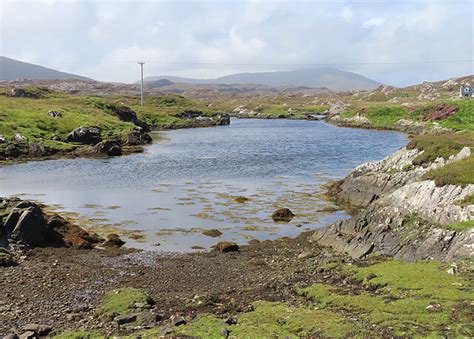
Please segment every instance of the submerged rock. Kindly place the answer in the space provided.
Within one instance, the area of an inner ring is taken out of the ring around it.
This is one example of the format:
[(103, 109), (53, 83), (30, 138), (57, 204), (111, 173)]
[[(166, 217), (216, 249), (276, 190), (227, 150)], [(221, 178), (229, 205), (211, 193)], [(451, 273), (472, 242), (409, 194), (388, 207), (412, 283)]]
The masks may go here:
[(288, 222), (292, 220), (292, 219), (295, 215), (292, 212), (292, 211), (287, 208), (280, 208), (273, 212), (272, 217), (273, 220), (277, 222), (280, 221)]
[(201, 233), (204, 235), (211, 237), (218, 237), (222, 235), (222, 232), (216, 229), (212, 229), (210, 230), (205, 230)]
[(107, 236), (107, 240), (106, 240), (103, 245), (107, 247), (122, 247), (125, 243), (120, 237), (118, 234), (110, 234)]

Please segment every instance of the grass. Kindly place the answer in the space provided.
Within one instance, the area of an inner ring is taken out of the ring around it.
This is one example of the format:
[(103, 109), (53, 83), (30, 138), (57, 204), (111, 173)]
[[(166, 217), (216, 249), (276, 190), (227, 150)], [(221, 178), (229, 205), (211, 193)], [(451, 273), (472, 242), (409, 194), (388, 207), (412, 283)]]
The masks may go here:
[(451, 230), (458, 231), (466, 231), (471, 229), (474, 228), (474, 220), (469, 220), (467, 221), (459, 222), (452, 224), (447, 225), (443, 225), (443, 227)]
[[(282, 337), (295, 338), (312, 336), (335, 337), (348, 336), (352, 334), (360, 333), (361, 329), (357, 327), (357, 325), (345, 320), (342, 316), (325, 310), (318, 310), (302, 307), (293, 307), (282, 303), (276, 302), (258, 301), (253, 304), (254, 310), (250, 312), (244, 313), (239, 316), (237, 325), (226, 325), (223, 320), (211, 314), (203, 314), (199, 315), (191, 322), (185, 325), (180, 326), (174, 329), (173, 337), (190, 336), (204, 338), (222, 338), (221, 330), (225, 329), (230, 330), (230, 337), (243, 338), (263, 338)], [(139, 334), (144, 337), (153, 337), (159, 334), (159, 329), (152, 329)]]
[[(468, 336), (473, 334), (470, 325), (470, 311), (469, 300), (474, 300), (473, 283), (468, 278), (450, 275), (446, 273), (443, 263), (426, 261), (414, 263), (409, 263), (393, 260), (389, 260), (365, 267), (349, 266), (338, 267), (340, 271), (349, 272), (353, 280), (364, 288), (355, 294), (353, 288), (337, 288), (333, 286), (324, 284), (316, 284), (300, 290), (301, 294), (315, 301), (319, 307), (332, 312), (349, 314), (364, 321), (372, 324), (379, 334), (386, 332), (396, 336), (439, 336), (443, 335), (456, 336)], [(431, 304), (441, 304), (441, 309), (436, 312), (430, 312), (425, 308)], [(332, 271), (333, 275), (339, 273)]]
[(474, 184), (474, 155), (464, 159), (447, 165), (437, 169), (431, 170), (424, 175), (422, 179), (427, 180), (434, 180), (437, 186), (452, 185), (456, 185), (465, 186), (470, 184)]
[(104, 338), (104, 336), (97, 332), (93, 331), (78, 331), (67, 330), (63, 331), (58, 331), (51, 334), (50, 335), (51, 338), (62, 339), (89, 339)]
[(430, 163), (439, 157), (447, 159), (452, 155), (457, 154), (462, 148), (466, 146), (474, 149), (474, 132), (468, 131), (463, 132), (440, 134), (432, 134), (420, 135), (413, 138), (407, 146), (408, 149), (417, 149), (424, 152), (417, 156), (413, 161), (413, 165), (422, 165)]
[(121, 289), (110, 291), (105, 294), (98, 309), (98, 314), (105, 315), (114, 316), (128, 314), (135, 312), (136, 308), (135, 303), (144, 303), (146, 308), (151, 308), (151, 300), (145, 293), (138, 289), (132, 288), (121, 288)]
[[(125, 140), (128, 133), (136, 127), (134, 124), (120, 120), (116, 113), (116, 108), (122, 105), (129, 107), (137, 113), (138, 118), (156, 128), (168, 125), (184, 126), (188, 121), (175, 116), (186, 110), (192, 109), (200, 111), (207, 115), (214, 115), (217, 110), (209, 109), (206, 105), (195, 102), (178, 95), (169, 94), (150, 96), (146, 98), (144, 106), (140, 107), (140, 98), (135, 96), (112, 96), (108, 97), (88, 96), (76, 96), (33, 87), (28, 87), (26, 92), (31, 93), (31, 97), (11, 97), (4, 95), (0, 95), (0, 135), (6, 136), (7, 141), (12, 141), (14, 134), (19, 133), (27, 138), (29, 143), (35, 142), (60, 151), (73, 149), (75, 145), (52, 139), (65, 139), (70, 132), (79, 126), (97, 126), (102, 128), (102, 138), (117, 138)], [(59, 111), (63, 117), (55, 118), (48, 116), (48, 111)], [(10, 91), (4, 89), (5, 94)]]

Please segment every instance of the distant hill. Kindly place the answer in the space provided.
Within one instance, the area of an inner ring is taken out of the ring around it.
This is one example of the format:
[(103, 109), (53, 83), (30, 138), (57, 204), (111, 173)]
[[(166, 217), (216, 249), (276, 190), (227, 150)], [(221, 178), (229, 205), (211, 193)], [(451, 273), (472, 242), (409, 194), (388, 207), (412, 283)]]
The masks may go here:
[(22, 78), (37, 80), (60, 79), (70, 79), (89, 80), (93, 79), (73, 74), (63, 72), (33, 64), (23, 62), (13, 59), (1, 56), (0, 57), (0, 80), (14, 80)]
[(262, 73), (241, 73), (229, 75), (213, 79), (197, 79), (172, 76), (153, 76), (145, 78), (145, 82), (153, 82), (166, 79), (174, 83), (195, 84), (218, 84), (225, 85), (248, 84), (258, 84), (276, 87), (279, 86), (305, 86), (315, 88), (321, 88), (325, 87), (334, 91), (363, 90), (371, 90), (376, 88), (382, 84), (356, 73), (344, 71), (332, 68), (318, 68), (316, 69), (304, 69), (289, 71), (261, 72)]

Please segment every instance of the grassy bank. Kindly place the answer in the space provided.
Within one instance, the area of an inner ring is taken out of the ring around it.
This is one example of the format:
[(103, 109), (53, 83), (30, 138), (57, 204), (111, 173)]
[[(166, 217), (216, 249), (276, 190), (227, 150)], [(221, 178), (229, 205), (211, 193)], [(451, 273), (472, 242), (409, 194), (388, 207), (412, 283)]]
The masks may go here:
[[(8, 142), (12, 142), (14, 135), (18, 133), (27, 138), (28, 143), (37, 143), (56, 150), (70, 150), (77, 145), (63, 141), (72, 130), (81, 126), (94, 126), (101, 127), (103, 138), (117, 138), (123, 141), (129, 132), (136, 127), (132, 122), (122, 121), (112, 108), (126, 106), (136, 113), (138, 118), (154, 128), (160, 128), (174, 126), (178, 127), (186, 125), (186, 120), (177, 116), (186, 111), (200, 112), (204, 115), (211, 115), (217, 112), (178, 95), (169, 94), (147, 97), (143, 107), (140, 106), (140, 98), (136, 96), (110, 96), (104, 97), (92, 96), (79, 96), (62, 93), (39, 87), (26, 87), (24, 97), (15, 97), (9, 96), (9, 89), (3, 89), (0, 93), (0, 133)], [(48, 115), (50, 111), (58, 112), (61, 116), (55, 117)], [(6, 144), (0, 145), (5, 148)]]

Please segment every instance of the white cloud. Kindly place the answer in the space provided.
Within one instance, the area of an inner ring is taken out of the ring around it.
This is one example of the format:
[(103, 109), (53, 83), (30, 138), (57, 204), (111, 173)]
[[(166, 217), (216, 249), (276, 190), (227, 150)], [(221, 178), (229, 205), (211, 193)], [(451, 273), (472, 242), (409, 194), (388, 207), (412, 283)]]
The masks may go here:
[(363, 22), (363, 27), (368, 28), (378, 27), (383, 25), (385, 22), (385, 18), (379, 17), (375, 18), (372, 18), (367, 20)]
[(338, 64), (337, 67), (357, 72), (387, 83), (402, 85), (419, 81), (439, 79), (473, 72), (472, 63), (419, 64), (412, 61), (467, 59), (473, 59), (472, 6), (465, 2), (431, 1), (418, 0), (398, 2), (392, 1), (344, 2), (296, 1), (146, 1), (132, 0), (100, 1), (24, 1), (0, 0), (0, 54), (106, 81), (135, 81), (138, 76), (137, 60), (144, 59), (146, 75), (171, 74), (186, 76), (212, 77), (240, 71), (260, 71), (309, 67), (314, 64)]

